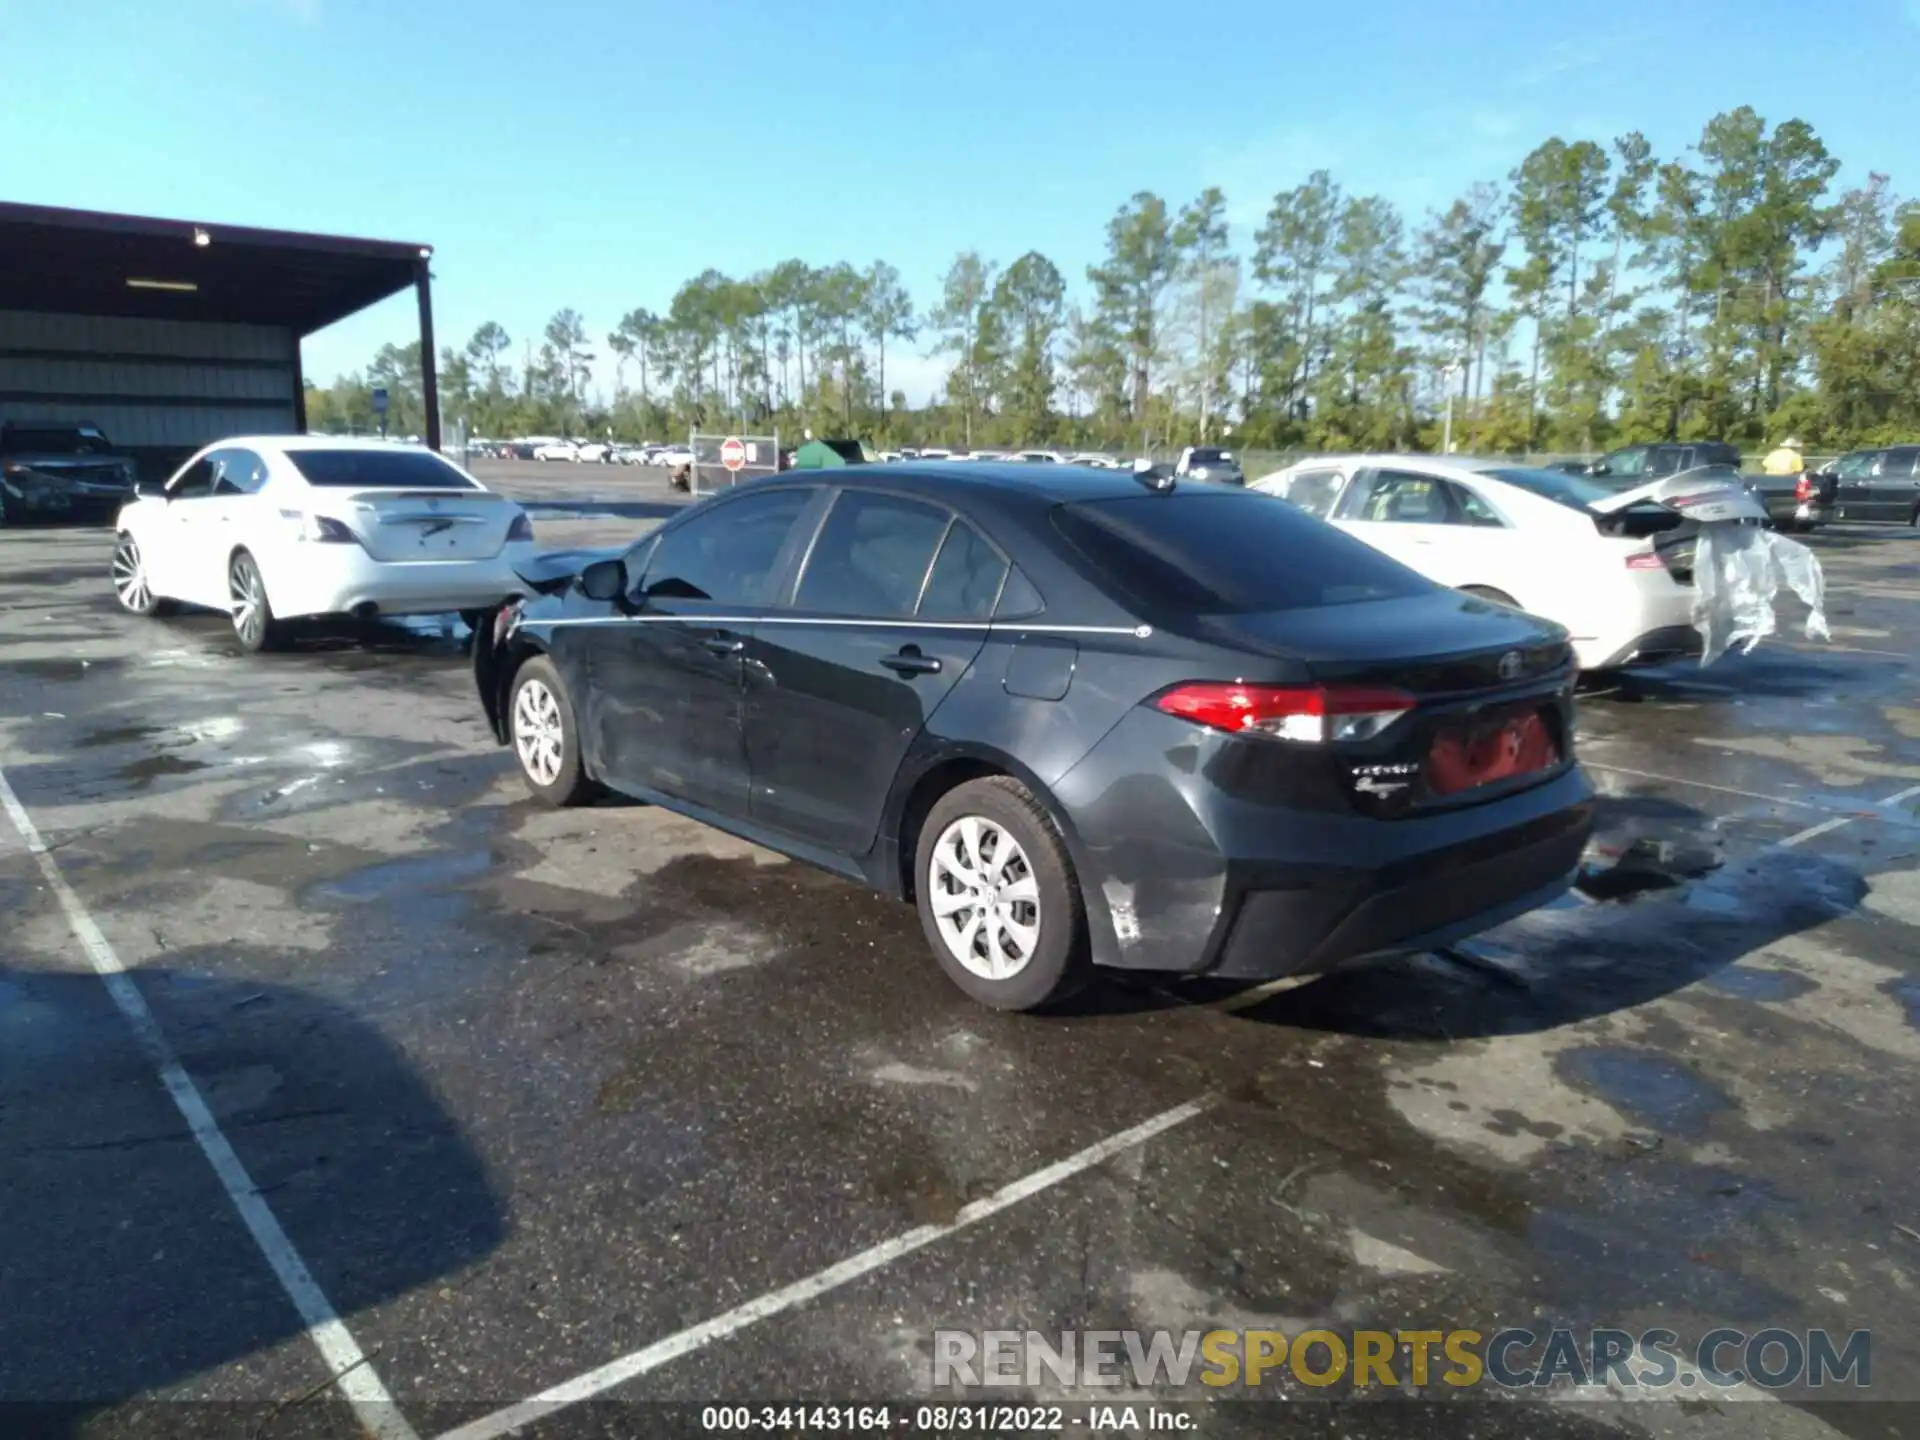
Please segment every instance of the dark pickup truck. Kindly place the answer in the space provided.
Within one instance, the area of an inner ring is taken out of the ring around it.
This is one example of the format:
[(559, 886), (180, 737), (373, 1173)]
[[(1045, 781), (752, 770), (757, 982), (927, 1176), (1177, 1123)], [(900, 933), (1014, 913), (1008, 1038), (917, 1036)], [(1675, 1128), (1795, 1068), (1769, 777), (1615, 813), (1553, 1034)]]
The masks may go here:
[(1810, 474), (1772, 475), (1741, 472), (1742, 459), (1738, 447), (1726, 442), (1697, 441), (1636, 443), (1616, 449), (1591, 462), (1564, 462), (1556, 468), (1601, 479), (1605, 483), (1627, 489), (1659, 478), (1698, 469), (1738, 473), (1744, 485), (1766, 508), (1770, 522), (1782, 529), (1806, 531), (1832, 518), (1830, 497), (1823, 499), (1818, 486)]
[(118, 452), (99, 427), (88, 423), (33, 421), (0, 424), (0, 525), (35, 519), (58, 521), (112, 521), (122, 505), (133, 499), (137, 476), (136, 461)]
[(1854, 450), (1825, 465), (1811, 476), (1813, 486), (1835, 519), (1920, 526), (1920, 443)]

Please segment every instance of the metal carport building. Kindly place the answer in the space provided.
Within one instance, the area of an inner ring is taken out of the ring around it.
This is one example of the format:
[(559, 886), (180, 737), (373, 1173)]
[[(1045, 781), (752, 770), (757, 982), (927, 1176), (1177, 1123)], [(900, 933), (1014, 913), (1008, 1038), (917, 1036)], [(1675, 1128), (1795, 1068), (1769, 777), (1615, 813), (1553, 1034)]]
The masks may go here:
[(300, 433), (306, 426), (300, 344), (304, 337), (411, 286), (417, 291), (427, 445), (441, 444), (427, 246), (5, 203), (0, 203), (0, 421), (92, 421), (140, 461), (143, 475), (162, 474), (197, 447), (233, 433)]

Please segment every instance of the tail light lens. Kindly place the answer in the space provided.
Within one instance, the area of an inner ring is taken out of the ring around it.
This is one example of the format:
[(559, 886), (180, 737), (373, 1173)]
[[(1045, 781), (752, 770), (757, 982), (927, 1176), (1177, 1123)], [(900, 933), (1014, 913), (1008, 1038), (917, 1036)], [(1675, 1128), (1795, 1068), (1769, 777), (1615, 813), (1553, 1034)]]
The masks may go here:
[(1653, 551), (1642, 551), (1629, 554), (1625, 560), (1626, 567), (1631, 570), (1659, 570), (1664, 568), (1664, 562), (1658, 553)]
[(1804, 504), (1813, 498), (1813, 487), (1811, 475), (1803, 471), (1797, 481), (1794, 494), (1795, 502)]
[(515, 515), (510, 525), (506, 538), (508, 543), (519, 542), (531, 542), (536, 538), (529, 518), (523, 511)]
[(1162, 693), (1152, 703), (1162, 712), (1228, 732), (1257, 734), (1306, 743), (1362, 742), (1381, 734), (1416, 707), (1415, 696), (1388, 688), (1349, 686), (1264, 686), (1217, 682), (1189, 682)]
[(294, 510), (281, 510), (281, 517), (297, 526), (302, 540), (318, 543), (357, 543), (357, 536), (342, 522), (331, 517)]

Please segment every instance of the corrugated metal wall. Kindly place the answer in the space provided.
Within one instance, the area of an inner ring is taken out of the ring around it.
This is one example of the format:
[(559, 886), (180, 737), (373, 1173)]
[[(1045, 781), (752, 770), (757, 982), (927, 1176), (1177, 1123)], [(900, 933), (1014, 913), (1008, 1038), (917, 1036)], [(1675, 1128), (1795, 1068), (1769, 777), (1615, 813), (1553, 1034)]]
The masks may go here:
[(269, 327), (0, 310), (0, 420), (91, 420), (115, 442), (141, 458), (143, 473), (155, 474), (205, 443), (235, 434), (292, 432), (296, 427), (295, 388), (298, 383), (298, 339), (291, 330)]

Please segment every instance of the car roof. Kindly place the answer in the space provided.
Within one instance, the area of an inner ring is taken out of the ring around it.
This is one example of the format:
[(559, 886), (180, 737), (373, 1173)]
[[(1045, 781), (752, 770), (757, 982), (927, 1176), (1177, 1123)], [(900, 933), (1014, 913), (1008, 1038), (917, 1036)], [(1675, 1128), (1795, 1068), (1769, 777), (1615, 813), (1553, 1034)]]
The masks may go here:
[(428, 447), (399, 440), (355, 437), (334, 437), (322, 435), (238, 435), (223, 438), (204, 447), (209, 450), (237, 447), (280, 453), (316, 450), (360, 450), (384, 453), (399, 451), (424, 451), (435, 454)]
[(1437, 455), (1401, 452), (1353, 452), (1306, 457), (1284, 467), (1283, 473), (1303, 469), (1325, 467), (1411, 467), (1442, 474), (1453, 473), (1475, 475), (1506, 468), (1533, 468), (1507, 458), (1458, 455)]
[(1024, 462), (978, 461), (963, 465), (901, 461), (846, 466), (829, 470), (783, 472), (773, 483), (828, 483), (857, 487), (891, 488), (935, 498), (956, 494), (988, 492), (1007, 498), (1037, 498), (1054, 504), (1154, 493), (1128, 474), (1068, 464), (1036, 466)]

